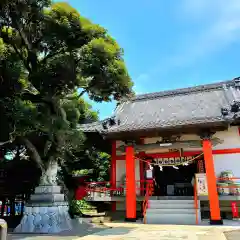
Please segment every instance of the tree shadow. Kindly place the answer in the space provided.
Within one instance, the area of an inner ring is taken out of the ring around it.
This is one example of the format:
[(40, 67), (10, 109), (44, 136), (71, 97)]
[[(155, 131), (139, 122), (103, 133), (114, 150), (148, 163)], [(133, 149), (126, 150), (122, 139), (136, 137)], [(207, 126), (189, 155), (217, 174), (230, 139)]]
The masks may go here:
[(130, 232), (133, 228), (126, 227), (120, 227), (112, 228), (104, 226), (104, 225), (100, 226), (96, 225), (86, 222), (77, 221), (73, 221), (73, 230), (69, 231), (64, 231), (60, 233), (56, 234), (41, 234), (21, 233), (23, 234), (15, 233), (9, 233), (8, 236), (7, 240), (32, 240), (36, 239), (40, 240), (40, 239), (44, 240), (59, 239), (73, 239), (76, 237), (81, 237), (89, 235), (99, 236), (118, 235), (124, 235)]

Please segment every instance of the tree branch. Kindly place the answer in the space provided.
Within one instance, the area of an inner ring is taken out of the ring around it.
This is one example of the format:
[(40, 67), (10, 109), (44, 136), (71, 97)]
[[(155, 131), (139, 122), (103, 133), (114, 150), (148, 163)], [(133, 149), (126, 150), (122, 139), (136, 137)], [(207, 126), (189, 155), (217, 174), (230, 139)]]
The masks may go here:
[(38, 165), (42, 172), (45, 172), (45, 168), (41, 158), (35, 146), (26, 138), (22, 138), (22, 140), (25, 145), (29, 151), (31, 155), (31, 156), (33, 159)]
[(24, 59), (20, 52), (20, 50), (19, 52), (17, 48), (13, 43), (12, 45), (15, 51), (23, 62), (23, 63), (29, 72), (31, 72), (31, 69)]
[(66, 49), (61, 49), (58, 51), (50, 53), (41, 60), (41, 63), (46, 64), (47, 60), (53, 57), (54, 57), (59, 54), (67, 52), (66, 51)]
[(78, 96), (79, 98), (83, 96), (89, 89), (87, 88), (83, 90)]

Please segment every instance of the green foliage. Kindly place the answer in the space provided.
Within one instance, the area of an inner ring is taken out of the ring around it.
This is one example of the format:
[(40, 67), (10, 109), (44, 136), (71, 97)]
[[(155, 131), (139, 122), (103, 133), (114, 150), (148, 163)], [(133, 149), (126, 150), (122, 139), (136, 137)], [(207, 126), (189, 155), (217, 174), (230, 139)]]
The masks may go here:
[(107, 30), (85, 18), (67, 3), (58, 2), (53, 4), (50, 0), (1, 0), (0, 5), (0, 111), (1, 116), (0, 135), (4, 135), (1, 139), (15, 141), (25, 146), (32, 159), (45, 171), (49, 166), (49, 161), (58, 161), (68, 173), (74, 170), (89, 169), (95, 170), (91, 174), (92, 179), (96, 181), (109, 180), (109, 156), (94, 147), (94, 140), (86, 143), (86, 137), (78, 129), (78, 124), (98, 120), (98, 115), (82, 97), (86, 93), (92, 99), (99, 102), (104, 101), (118, 100), (131, 96), (133, 84), (127, 71), (123, 58), (123, 51), (112, 37), (108, 34)]
[(83, 214), (91, 214), (91, 212), (93, 212), (97, 210), (96, 207), (93, 206), (89, 203), (84, 200), (72, 200), (69, 206), (69, 211), (71, 216), (77, 215), (75, 216), (81, 216)]
[(75, 159), (68, 160), (66, 164), (68, 169), (74, 174), (78, 175), (85, 175), (89, 176), (89, 181), (98, 181), (96, 182), (109, 181), (110, 179), (109, 173), (110, 165), (110, 155), (99, 150), (94, 148), (91, 149), (89, 146), (84, 145), (84, 149), (83, 147), (80, 151), (74, 153)]
[(72, 91), (76, 87), (82, 88), (85, 92), (89, 93), (90, 97), (99, 101), (106, 100), (110, 100), (111, 96), (116, 99), (123, 97), (131, 93), (132, 84), (123, 61), (123, 52), (114, 39), (109, 36), (106, 30), (98, 25), (92, 23), (87, 19), (80, 15), (76, 10), (66, 3), (57, 3), (50, 5), (49, 1), (30, 0), (24, 1), (10, 0), (6, 0), (0, 3), (1, 26), (0, 35), (5, 43), (15, 50), (28, 73), (27, 80), (38, 90), (41, 95), (52, 94), (62, 95)]
[(93, 169), (83, 169), (79, 170), (73, 170), (72, 173), (74, 176), (79, 176), (91, 174), (93, 173)]

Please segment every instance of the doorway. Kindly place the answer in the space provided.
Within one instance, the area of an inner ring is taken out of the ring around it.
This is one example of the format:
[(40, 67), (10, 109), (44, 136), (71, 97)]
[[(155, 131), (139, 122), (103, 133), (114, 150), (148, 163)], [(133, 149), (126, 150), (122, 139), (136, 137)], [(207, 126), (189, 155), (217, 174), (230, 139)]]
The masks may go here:
[(169, 166), (164, 167), (164, 165), (161, 169), (159, 166), (154, 166), (153, 172), (154, 182), (154, 195), (157, 196), (193, 196), (194, 192), (192, 182), (192, 180), (195, 175), (198, 171), (197, 165), (197, 161), (195, 161), (185, 166), (182, 165), (177, 167)]

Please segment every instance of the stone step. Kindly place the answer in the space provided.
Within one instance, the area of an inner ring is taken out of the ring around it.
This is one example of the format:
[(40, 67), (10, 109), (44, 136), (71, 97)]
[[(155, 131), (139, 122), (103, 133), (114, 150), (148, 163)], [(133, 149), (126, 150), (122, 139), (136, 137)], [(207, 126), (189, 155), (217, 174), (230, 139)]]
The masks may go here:
[(147, 213), (152, 214), (160, 214), (158, 215), (165, 214), (195, 214), (195, 209), (193, 208), (174, 208), (176, 209), (172, 208), (173, 209), (169, 208), (165, 208), (167, 209), (147, 209)]
[(149, 199), (154, 200), (194, 200), (194, 197), (192, 196), (150, 196)]
[(64, 194), (58, 193), (51, 194), (49, 193), (47, 194), (34, 194), (30, 196), (30, 201), (33, 202), (64, 202), (65, 198)]
[(168, 199), (164, 200), (165, 199), (161, 200), (149, 200), (149, 203), (172, 203), (170, 204), (179, 203), (186, 203), (184, 204), (188, 203), (190, 204), (194, 203), (194, 200), (188, 199), (183, 199), (185, 200), (179, 199)]
[(192, 225), (196, 224), (196, 218), (195, 214), (186, 214), (188, 213), (182, 214), (175, 213), (169, 214), (170, 213), (158, 214), (147, 213), (146, 216), (146, 223), (149, 224), (175, 224)]
[[(194, 205), (194, 200), (190, 199), (163, 199), (161, 200), (149, 200), (149, 205), (146, 214), (146, 223), (153, 224), (196, 224), (196, 211)], [(198, 218), (200, 221), (200, 212), (199, 208), (197, 212)]]
[(173, 209), (181, 209), (183, 208), (190, 209), (194, 208), (194, 202), (186, 201), (179, 201), (175, 200), (167, 201), (168, 200), (164, 201), (159, 200), (157, 201), (149, 201), (149, 203), (148, 208), (153, 209)]

